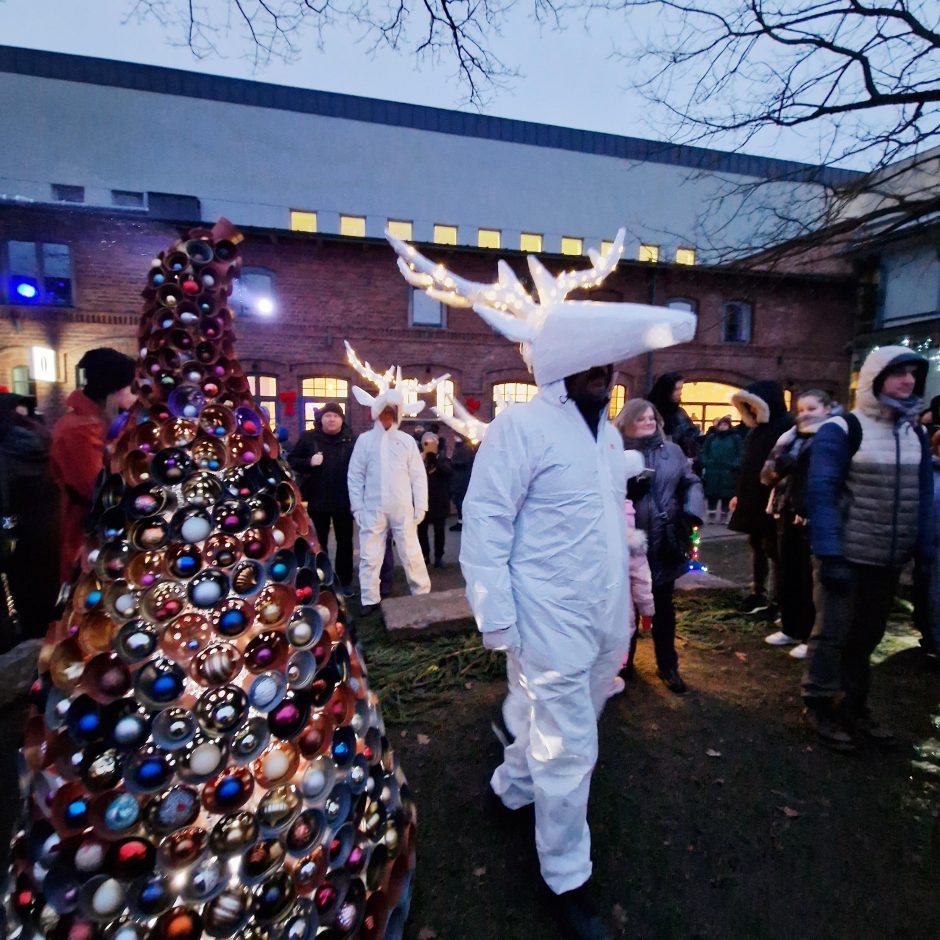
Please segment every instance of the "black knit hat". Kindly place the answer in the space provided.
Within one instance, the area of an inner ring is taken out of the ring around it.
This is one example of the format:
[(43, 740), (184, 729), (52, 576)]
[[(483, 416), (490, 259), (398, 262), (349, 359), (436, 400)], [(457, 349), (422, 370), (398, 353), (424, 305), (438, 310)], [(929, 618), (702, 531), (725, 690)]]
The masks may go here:
[(112, 393), (129, 386), (134, 380), (135, 360), (128, 356), (110, 347), (99, 347), (84, 353), (77, 366), (84, 371), (85, 379), (84, 393), (93, 401), (102, 402)]
[(326, 413), (333, 413), (345, 419), (345, 414), (339, 403), (335, 402), (328, 402), (320, 408), (319, 412), (321, 416)]

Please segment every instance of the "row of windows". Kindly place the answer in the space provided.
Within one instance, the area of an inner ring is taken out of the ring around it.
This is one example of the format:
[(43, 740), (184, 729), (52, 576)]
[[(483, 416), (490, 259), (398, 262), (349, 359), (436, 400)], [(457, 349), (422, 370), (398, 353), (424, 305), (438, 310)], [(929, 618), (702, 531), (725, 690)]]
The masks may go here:
[[(290, 210), (291, 229), (298, 232), (313, 233), (318, 232), (316, 212), (307, 210)], [(366, 217), (340, 214), (340, 234), (349, 237), (366, 237)], [(457, 246), (458, 230), (457, 225), (433, 224), (433, 243), (448, 246)], [(477, 247), (489, 249), (504, 248), (501, 230), (481, 227), (477, 231)], [(389, 219), (386, 227), (394, 237), (404, 241), (413, 241), (413, 225), (411, 221)], [(522, 232), (519, 237), (519, 250), (531, 253), (540, 253), (543, 249), (543, 234)], [(564, 235), (561, 240), (561, 254), (577, 256), (584, 254), (584, 238)], [(661, 247), (653, 244), (640, 244), (637, 260), (647, 262), (658, 262), (661, 258)], [(694, 265), (696, 260), (695, 248), (681, 247), (676, 250), (674, 259), (677, 264)], [(612, 247), (612, 241), (602, 241), (602, 251)]]
[[(52, 184), (53, 201), (80, 204), (85, 202), (85, 187), (67, 184)], [(146, 198), (143, 192), (120, 190), (111, 190), (111, 202), (115, 207), (128, 208), (146, 208)]]

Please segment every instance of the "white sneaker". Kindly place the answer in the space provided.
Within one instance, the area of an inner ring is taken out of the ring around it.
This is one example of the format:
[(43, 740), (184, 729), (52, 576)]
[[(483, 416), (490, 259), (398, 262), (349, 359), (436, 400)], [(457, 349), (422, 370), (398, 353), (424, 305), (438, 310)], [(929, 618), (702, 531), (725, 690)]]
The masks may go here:
[(614, 697), (620, 694), (624, 691), (625, 687), (624, 679), (619, 676), (615, 676), (611, 682), (607, 695), (608, 698)]
[(800, 641), (797, 639), (789, 636), (782, 631), (778, 631), (765, 637), (765, 642), (770, 645), (775, 646), (781, 646), (798, 644)]
[(808, 648), (806, 643), (800, 643), (794, 647), (789, 651), (789, 655), (793, 658), (800, 660), (802, 660), (806, 658)]

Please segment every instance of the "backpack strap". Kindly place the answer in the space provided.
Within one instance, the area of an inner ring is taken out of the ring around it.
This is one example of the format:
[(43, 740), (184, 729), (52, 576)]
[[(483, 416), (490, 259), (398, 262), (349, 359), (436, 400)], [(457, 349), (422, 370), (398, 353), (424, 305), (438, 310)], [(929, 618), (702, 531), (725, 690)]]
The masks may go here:
[(849, 412), (841, 416), (847, 425), (847, 430), (850, 456), (854, 456), (859, 449), (861, 444), (863, 431), (862, 426), (857, 416), (853, 412)]

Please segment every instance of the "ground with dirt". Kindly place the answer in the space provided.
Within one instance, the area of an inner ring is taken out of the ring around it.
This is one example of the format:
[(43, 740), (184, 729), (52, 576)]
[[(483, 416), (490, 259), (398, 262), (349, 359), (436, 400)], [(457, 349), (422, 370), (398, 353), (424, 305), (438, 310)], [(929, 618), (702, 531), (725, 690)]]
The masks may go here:
[[(799, 662), (762, 642), (770, 624), (736, 614), (737, 591), (690, 591), (679, 596), (680, 666), (692, 689), (685, 697), (674, 696), (656, 679), (649, 640), (639, 642), (638, 677), (606, 709), (600, 724), (600, 761), (594, 776), (590, 810), (597, 891), (618, 937), (657, 940), (696, 938), (936, 940), (940, 935), (940, 861), (935, 824), (940, 796), (940, 675), (924, 672), (902, 608), (876, 657), (873, 704), (877, 713), (901, 733), (901, 746), (889, 755), (868, 749), (847, 757), (820, 748), (799, 725)], [(475, 633), (411, 640), (390, 640), (376, 613), (358, 623), (374, 687), (382, 697), (390, 735), (409, 778), (419, 809), (418, 873), (407, 940), (527, 940), (558, 937), (537, 882), (537, 863), (530, 837), (500, 831), (482, 808), (481, 793), (500, 753), (488, 725), (503, 696), (502, 657), (482, 650)], [(22, 721), (21, 706), (0, 711), (0, 846), (17, 814), (15, 752)], [(712, 572), (740, 582), (747, 554), (741, 539), (707, 540), (702, 553)], [(460, 584), (457, 568), (431, 573), (436, 591)]]
[[(655, 676), (650, 641), (640, 641), (637, 678), (606, 710), (600, 723), (600, 761), (594, 776), (590, 812), (597, 891), (619, 936), (637, 938), (935, 938), (940, 936), (939, 858), (934, 828), (940, 794), (940, 676), (924, 672), (901, 610), (876, 658), (873, 705), (879, 715), (901, 733), (901, 747), (888, 755), (868, 748), (848, 757), (819, 747), (799, 724), (799, 663), (763, 642), (768, 623), (735, 615), (736, 592), (697, 592), (680, 597), (681, 662), (692, 691), (682, 698), (669, 693)], [(482, 808), (481, 792), (500, 752), (487, 726), (504, 693), (502, 681), (485, 678), (491, 659), (468, 639), (396, 643), (395, 658), (410, 646), (412, 660), (425, 665), (407, 681), (387, 664), (380, 628), (367, 622), (361, 625), (373, 663), (373, 683), (382, 695), (386, 670), (390, 677), (390, 734), (406, 768), (419, 808), (419, 865), (408, 939), (517, 940), (558, 936), (536, 884), (537, 861), (529, 838), (499, 831)], [(443, 702), (433, 696), (450, 688)]]

